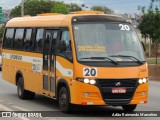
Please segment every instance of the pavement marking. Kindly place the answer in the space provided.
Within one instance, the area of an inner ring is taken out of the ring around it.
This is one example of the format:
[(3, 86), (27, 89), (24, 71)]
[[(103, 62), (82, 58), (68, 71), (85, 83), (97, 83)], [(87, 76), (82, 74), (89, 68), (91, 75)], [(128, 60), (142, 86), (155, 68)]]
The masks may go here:
[(12, 105), (11, 106), (22, 111), (32, 111), (18, 106)]
[(9, 108), (1, 104), (0, 103), (0, 108), (2, 108), (6, 111), (14, 111)]

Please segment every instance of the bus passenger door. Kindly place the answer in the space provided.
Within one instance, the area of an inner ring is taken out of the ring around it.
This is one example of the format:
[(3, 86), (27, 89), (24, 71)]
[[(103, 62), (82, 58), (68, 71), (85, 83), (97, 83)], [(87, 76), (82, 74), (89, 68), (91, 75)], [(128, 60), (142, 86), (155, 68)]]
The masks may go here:
[(56, 30), (45, 30), (45, 38), (43, 52), (43, 94), (47, 95), (52, 97), (55, 96), (55, 54), (56, 46), (56, 42), (58, 31)]

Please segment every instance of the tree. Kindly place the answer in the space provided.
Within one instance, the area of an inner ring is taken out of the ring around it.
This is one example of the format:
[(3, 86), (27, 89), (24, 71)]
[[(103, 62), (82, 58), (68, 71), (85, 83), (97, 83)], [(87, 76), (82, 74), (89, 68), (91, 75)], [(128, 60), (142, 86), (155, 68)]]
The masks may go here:
[[(69, 12), (80, 11), (81, 9), (81, 7), (76, 4), (73, 3), (69, 4), (65, 4), (64, 2), (60, 2), (51, 0), (25, 0), (24, 3), (24, 14), (27, 15), (36, 16), (37, 14), (46, 13), (57, 13), (68, 14)], [(16, 17), (20, 17), (21, 15), (21, 5), (20, 5), (16, 6), (16, 7), (12, 9), (10, 16), (11, 18)]]
[(68, 7), (67, 9), (67, 5), (62, 2), (58, 2), (52, 5), (52, 7), (51, 12), (56, 13), (68, 14), (69, 12)]
[[(50, 13), (51, 11), (52, 6), (55, 2), (54, 1), (46, 0), (25, 0), (24, 3), (24, 14), (27, 15), (35, 16), (35, 15), (43, 13)], [(11, 18), (16, 17), (20, 17), (21, 15), (21, 5), (20, 5), (16, 6), (16, 7), (12, 9), (10, 16)]]
[(113, 10), (112, 10), (105, 6), (93, 6), (91, 9), (91, 10), (96, 11), (101, 11), (105, 13), (106, 14), (113, 14), (114, 13)]
[(70, 3), (72, 4), (66, 4), (67, 8), (68, 8), (69, 12), (81, 11), (82, 10), (81, 7), (74, 3)]
[(82, 4), (81, 7), (86, 7), (86, 5), (84, 4)]
[(54, 1), (46, 0), (26, 0), (26, 2), (24, 4), (25, 14), (28, 15), (34, 16), (38, 14), (45, 13), (50, 13), (52, 6), (52, 4), (56, 3)]
[(16, 17), (20, 17), (21, 15), (21, 6), (19, 5), (17, 6), (11, 10), (10, 17), (11, 18)]
[(51, 12), (56, 13), (68, 14), (69, 12), (68, 8), (67, 8), (66, 4), (65, 4), (62, 2), (58, 2), (52, 5), (52, 7)]
[(160, 33), (159, 35), (160, 31), (160, 12), (157, 6), (155, 8), (153, 5), (154, 1), (151, 1), (151, 3), (148, 10), (147, 9), (147, 13), (144, 9), (143, 12), (144, 10), (143, 14), (143, 18), (139, 25), (139, 29), (141, 30), (142, 35), (143, 35), (150, 38), (155, 46), (156, 50), (155, 48), (156, 58), (156, 63), (157, 65), (158, 53), (158, 45), (160, 42)]
[(0, 42), (1, 44), (2, 40), (5, 28), (5, 25), (1, 25), (3, 26), (0, 28)]

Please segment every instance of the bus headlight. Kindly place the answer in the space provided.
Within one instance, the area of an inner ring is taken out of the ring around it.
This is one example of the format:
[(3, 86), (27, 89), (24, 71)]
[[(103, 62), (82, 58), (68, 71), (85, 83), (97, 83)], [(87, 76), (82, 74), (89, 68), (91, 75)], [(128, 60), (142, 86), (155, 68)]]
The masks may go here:
[(86, 84), (92, 84), (92, 85), (96, 84), (96, 80), (92, 79), (84, 78), (76, 78), (77, 81), (82, 82)]
[(139, 84), (140, 84), (148, 82), (148, 78), (141, 78), (140, 80), (139, 78), (139, 82), (138, 80)]
[(147, 81), (147, 79), (145, 78), (143, 78), (143, 83), (146, 83)]
[(88, 84), (89, 82), (90, 84), (90, 80), (86, 78), (84, 79), (84, 83)]
[(142, 84), (143, 83), (143, 79), (139, 79), (139, 84)]
[(96, 81), (92, 79), (91, 81), (90, 79), (90, 84), (95, 84), (96, 82)]

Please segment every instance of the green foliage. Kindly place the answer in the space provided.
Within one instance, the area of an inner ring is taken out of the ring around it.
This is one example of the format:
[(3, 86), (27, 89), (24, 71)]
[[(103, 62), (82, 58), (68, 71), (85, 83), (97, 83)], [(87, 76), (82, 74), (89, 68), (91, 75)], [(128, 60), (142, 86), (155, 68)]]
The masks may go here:
[(86, 7), (86, 5), (84, 4), (82, 4), (81, 7)]
[(53, 4), (55, 3), (49, 0), (45, 1), (47, 0), (28, 0), (24, 3), (25, 15), (29, 15), (34, 16), (38, 14), (45, 13), (49, 13), (52, 7), (52, 3)]
[(68, 8), (67, 8), (66, 4), (65, 4), (62, 2), (58, 2), (52, 5), (52, 7), (51, 12), (56, 13), (68, 14), (69, 12)]
[[(46, 0), (48, 1), (44, 0), (25, 0), (24, 3), (24, 14), (27, 15), (35, 16), (35, 15), (43, 13), (49, 13), (52, 7), (52, 4), (54, 4), (54, 1)], [(20, 17), (21, 15), (21, 5), (20, 5), (16, 6), (16, 7), (12, 9), (10, 16), (11, 18), (16, 17)]]
[(68, 8), (69, 12), (81, 11), (82, 10), (81, 7), (74, 3), (70, 3), (72, 4), (66, 4), (67, 8)]
[(2, 21), (2, 7), (0, 7), (0, 24)]
[(154, 6), (154, 2), (156, 1), (152, 0), (150, 5), (147, 11), (146, 11), (144, 7), (143, 8), (142, 10), (141, 8), (143, 15), (144, 13), (142, 20), (139, 25), (138, 27), (141, 31), (141, 34), (146, 37), (149, 37), (155, 45), (156, 49), (155, 48), (156, 55), (156, 59), (157, 61), (158, 53), (158, 45), (160, 42), (160, 12), (157, 6)]
[[(76, 4), (72, 3), (70, 4), (64, 4), (66, 3), (50, 0), (25, 0), (24, 3), (24, 14), (27, 15), (36, 16), (37, 14), (46, 13), (57, 13), (68, 14), (69, 12), (80, 11), (81, 11), (81, 7)], [(16, 6), (16, 7), (12, 9), (10, 16), (11, 18), (16, 17), (20, 17), (21, 15), (21, 5), (20, 5)]]
[(158, 7), (153, 8), (153, 3), (151, 3), (148, 10), (146, 12), (143, 8), (143, 11), (142, 11), (144, 14), (142, 18), (142, 20), (139, 25), (138, 27), (141, 31), (142, 35), (146, 36), (144, 37), (149, 37), (151, 38), (153, 43), (158, 41), (159, 43), (160, 41), (160, 33), (159, 35), (160, 31), (159, 32), (160, 28), (160, 12), (158, 8)]
[(19, 6), (21, 5), (17, 6), (14, 8), (12, 10), (10, 14), (10, 18), (17, 17), (21, 16), (21, 6)]
[(113, 10), (110, 9), (105, 6), (93, 6), (91, 9), (91, 10), (96, 11), (101, 11), (107, 14), (113, 14), (114, 13)]
[(5, 28), (5, 25), (3, 25), (0, 29), (0, 42), (1, 44), (2, 40)]

